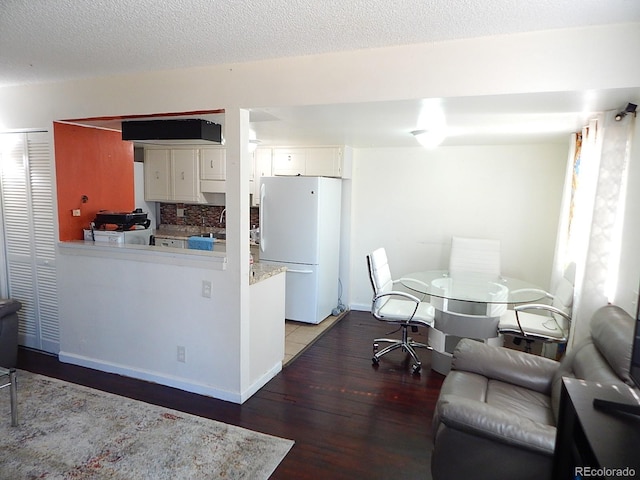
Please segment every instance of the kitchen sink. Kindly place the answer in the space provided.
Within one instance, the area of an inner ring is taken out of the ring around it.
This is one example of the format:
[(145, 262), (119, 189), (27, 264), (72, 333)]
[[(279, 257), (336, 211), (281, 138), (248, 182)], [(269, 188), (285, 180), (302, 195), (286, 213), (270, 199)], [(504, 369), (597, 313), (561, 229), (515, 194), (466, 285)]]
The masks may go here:
[(215, 232), (213, 233), (205, 233), (198, 235), (197, 236), (205, 238), (213, 238), (219, 240), (225, 240), (226, 238), (226, 233), (222, 232)]

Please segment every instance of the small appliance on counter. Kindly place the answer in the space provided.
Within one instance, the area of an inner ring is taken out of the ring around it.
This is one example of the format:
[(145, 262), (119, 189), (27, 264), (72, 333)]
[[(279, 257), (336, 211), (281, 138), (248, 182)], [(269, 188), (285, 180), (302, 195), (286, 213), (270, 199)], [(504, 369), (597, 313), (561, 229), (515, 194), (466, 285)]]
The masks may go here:
[(116, 230), (121, 231), (129, 230), (135, 226), (142, 226), (145, 230), (149, 227), (151, 222), (147, 217), (147, 213), (143, 213), (141, 209), (137, 209), (132, 212), (119, 212), (102, 210), (97, 213), (94, 220), (95, 230), (106, 229), (106, 225), (111, 225), (116, 226)]
[(99, 211), (91, 225), (90, 229), (84, 229), (84, 240), (88, 241), (103, 242), (111, 244), (128, 244), (149, 245), (153, 234), (153, 230), (149, 228), (151, 222), (147, 217), (147, 213), (143, 213), (141, 209), (137, 209), (132, 212)]

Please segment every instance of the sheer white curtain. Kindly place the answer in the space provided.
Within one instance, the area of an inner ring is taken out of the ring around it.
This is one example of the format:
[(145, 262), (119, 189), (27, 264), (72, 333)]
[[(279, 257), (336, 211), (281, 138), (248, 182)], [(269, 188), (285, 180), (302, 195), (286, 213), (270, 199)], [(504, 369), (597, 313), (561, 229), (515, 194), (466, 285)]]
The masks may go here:
[(619, 121), (614, 120), (617, 112), (613, 111), (601, 115), (573, 137), (574, 142), (569, 157), (553, 274), (554, 281), (560, 278), (565, 266), (573, 260), (576, 264), (576, 274), (572, 329), (569, 347), (589, 334), (589, 321), (594, 311), (611, 301), (615, 293), (620, 261), (621, 238), (624, 215), (631, 137), (632, 138), (634, 115), (627, 115)]

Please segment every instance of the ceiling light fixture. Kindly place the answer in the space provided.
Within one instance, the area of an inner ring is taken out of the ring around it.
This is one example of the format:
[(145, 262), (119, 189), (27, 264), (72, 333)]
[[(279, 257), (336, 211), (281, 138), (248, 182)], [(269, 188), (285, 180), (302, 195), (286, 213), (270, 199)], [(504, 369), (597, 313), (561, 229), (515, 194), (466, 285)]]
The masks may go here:
[(423, 147), (428, 148), (434, 148), (440, 145), (444, 140), (446, 136), (443, 129), (436, 129), (430, 130), (422, 129), (418, 129), (410, 132)]

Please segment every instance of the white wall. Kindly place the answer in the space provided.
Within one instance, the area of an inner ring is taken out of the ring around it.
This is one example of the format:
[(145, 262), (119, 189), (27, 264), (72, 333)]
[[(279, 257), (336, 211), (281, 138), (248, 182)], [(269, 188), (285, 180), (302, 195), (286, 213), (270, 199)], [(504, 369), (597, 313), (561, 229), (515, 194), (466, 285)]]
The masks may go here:
[(351, 299), (353, 308), (369, 309), (372, 292), (367, 274), (365, 255), (379, 246), (386, 247), (394, 278), (416, 270), (447, 268), (450, 240), (452, 235), (500, 239), (502, 246), (502, 270), (504, 275), (522, 278), (548, 288), (553, 257), (569, 140), (568, 144), (454, 147), (443, 147), (433, 150), (426, 150), (420, 147), (407, 149), (356, 149), (354, 156), (351, 243)]
[[(154, 254), (136, 249), (123, 251), (114, 247), (96, 247), (70, 243), (61, 248), (64, 253), (58, 257), (60, 336), (60, 357), (63, 361), (126, 375), (238, 402), (241, 396), (239, 353), (240, 335), (237, 319), (230, 315), (227, 300), (234, 292), (234, 285), (230, 284), (221, 259), (199, 257), (193, 254), (191, 260), (177, 259), (169, 250)], [(212, 283), (212, 298), (204, 298), (201, 293), (204, 279)], [(177, 346), (185, 346), (186, 362), (177, 362)]]
[[(637, 87), (640, 82), (640, 23), (564, 30), (365, 50), (229, 65), (111, 77), (0, 89), (0, 129), (52, 128), (53, 121), (61, 119), (229, 108), (237, 127), (245, 123), (239, 108), (319, 104), (400, 99)], [(460, 178), (460, 171), (453, 171), (444, 158), (444, 149), (435, 152), (433, 169), (426, 169), (425, 151), (416, 149), (394, 158), (381, 152), (354, 151), (353, 198), (350, 284), (354, 285), (353, 298), (363, 302), (369, 298), (359, 279), (364, 276), (362, 261), (366, 249), (384, 242), (398, 271), (429, 267), (444, 258), (443, 243), (451, 232), (473, 227), (490, 229), (487, 222), (479, 222), (466, 210), (468, 222), (449, 223), (454, 216), (438, 213), (458, 206), (457, 197), (451, 196), (453, 182), (435, 199), (428, 194), (445, 186), (433, 178)], [(228, 250), (228, 270), (222, 273), (227, 294), (220, 311), (236, 324), (230, 335), (241, 339), (242, 347), (234, 367), (248, 355), (249, 343), (245, 339), (249, 323), (248, 253), (248, 163), (235, 161), (227, 165), (228, 237), (234, 244)], [(393, 217), (400, 206), (392, 207), (395, 197), (380, 192), (377, 196), (363, 190), (368, 185), (387, 186), (375, 168), (387, 169), (395, 194), (409, 195), (403, 207), (409, 218), (386, 230), (375, 214), (374, 205)], [(504, 272), (517, 274), (516, 265), (522, 260), (510, 227), (505, 223), (503, 235), (508, 238)], [(205, 334), (193, 325), (188, 339), (196, 349), (215, 348), (215, 332), (207, 329)], [(239, 158), (244, 132), (226, 135), (235, 158)], [(492, 158), (488, 154), (484, 165), (474, 173), (499, 169), (498, 162), (507, 163), (505, 155)], [(159, 282), (153, 294), (160, 298), (173, 298), (172, 285), (165, 287)], [(471, 149), (463, 150), (458, 160), (465, 167), (474, 166)], [(403, 176), (405, 162), (409, 171), (422, 171), (430, 189), (423, 188), (419, 175)], [(532, 172), (531, 159), (524, 151), (519, 159), (510, 159)], [(61, 298), (61, 303), (74, 301), (72, 290), (64, 290), (70, 298)], [(186, 371), (183, 378), (188, 381), (201, 372)], [(515, 189), (512, 183), (503, 181), (500, 188)], [(229, 377), (220, 380), (224, 385), (238, 381)], [(408, 240), (412, 243), (401, 250), (397, 245)], [(532, 280), (548, 276), (541, 270)], [(518, 195), (503, 195), (509, 203)], [(484, 194), (473, 197), (474, 202), (484, 200)], [(242, 372), (241, 391), (248, 375)], [(103, 291), (106, 299), (117, 292)], [(433, 177), (439, 169), (447, 175)], [(467, 177), (470, 188), (478, 187)], [(528, 195), (523, 188), (517, 194)], [(400, 187), (408, 182), (412, 188)], [(398, 254), (406, 249), (408, 256)]]

